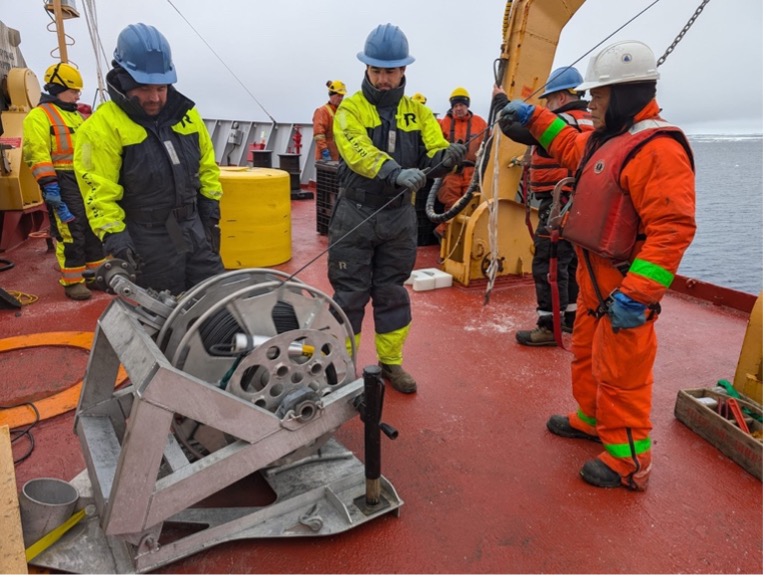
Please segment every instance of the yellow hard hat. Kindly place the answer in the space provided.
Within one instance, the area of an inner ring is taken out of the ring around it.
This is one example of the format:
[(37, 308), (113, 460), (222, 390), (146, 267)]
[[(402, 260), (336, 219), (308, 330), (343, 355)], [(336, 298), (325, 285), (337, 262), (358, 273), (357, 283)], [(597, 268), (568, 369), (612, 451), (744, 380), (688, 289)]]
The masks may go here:
[(453, 106), (457, 103), (463, 103), (470, 108), (470, 96), (468, 92), (465, 88), (461, 87), (456, 87), (451, 94), (449, 100), (451, 106)]
[(59, 85), (69, 89), (78, 90), (82, 90), (83, 86), (83, 80), (79, 71), (72, 65), (65, 63), (57, 63), (48, 67), (45, 73), (44, 79), (46, 84), (50, 83)]
[(333, 81), (327, 81), (326, 85), (328, 88), (330, 93), (336, 93), (342, 95), (346, 95), (347, 91), (345, 84), (339, 80), (335, 80)]
[(425, 105), (427, 101), (427, 99), (422, 93), (416, 92), (418, 93), (413, 94), (412, 99), (413, 100), (420, 103), (421, 104)]

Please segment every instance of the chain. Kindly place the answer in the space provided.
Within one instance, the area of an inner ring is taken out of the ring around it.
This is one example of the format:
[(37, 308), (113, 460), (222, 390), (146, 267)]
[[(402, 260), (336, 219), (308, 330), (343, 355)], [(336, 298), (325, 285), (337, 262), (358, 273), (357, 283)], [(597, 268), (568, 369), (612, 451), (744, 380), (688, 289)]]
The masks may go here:
[(695, 12), (662, 56), (657, 60), (657, 67), (662, 65), (691, 27), (706, 5), (711, 0), (703, 0), (702, 2)]

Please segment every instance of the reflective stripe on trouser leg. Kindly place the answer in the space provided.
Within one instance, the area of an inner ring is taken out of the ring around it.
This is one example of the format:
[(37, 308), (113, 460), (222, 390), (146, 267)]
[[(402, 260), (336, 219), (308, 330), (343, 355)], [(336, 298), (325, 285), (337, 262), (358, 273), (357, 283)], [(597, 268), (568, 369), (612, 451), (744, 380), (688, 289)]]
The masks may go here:
[(84, 265), (80, 267), (64, 268), (61, 269), (62, 276), (59, 282), (62, 286), (68, 286), (83, 283), (84, 279), (82, 275), (86, 269)]
[(100, 266), (106, 262), (106, 259), (102, 259), (92, 262), (86, 262), (86, 269), (90, 271), (91, 270), (95, 270), (99, 268)]
[(385, 364), (394, 365), (401, 365), (403, 361), (403, 347), (410, 329), (411, 323), (406, 326), (388, 333), (380, 334), (376, 333), (375, 338), (376, 351), (379, 361)]

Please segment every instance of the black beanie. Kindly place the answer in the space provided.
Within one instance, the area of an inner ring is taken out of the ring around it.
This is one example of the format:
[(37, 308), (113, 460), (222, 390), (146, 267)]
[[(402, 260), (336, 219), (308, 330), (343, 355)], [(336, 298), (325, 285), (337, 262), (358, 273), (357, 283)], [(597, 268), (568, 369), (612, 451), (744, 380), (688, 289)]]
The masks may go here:
[(44, 85), (44, 90), (52, 96), (57, 96), (67, 90), (69, 88), (61, 85), (57, 83), (48, 83)]
[(463, 96), (456, 96), (451, 98), (450, 99), (450, 106), (453, 107), (457, 103), (462, 103), (466, 105), (468, 107), (470, 107), (470, 98)]

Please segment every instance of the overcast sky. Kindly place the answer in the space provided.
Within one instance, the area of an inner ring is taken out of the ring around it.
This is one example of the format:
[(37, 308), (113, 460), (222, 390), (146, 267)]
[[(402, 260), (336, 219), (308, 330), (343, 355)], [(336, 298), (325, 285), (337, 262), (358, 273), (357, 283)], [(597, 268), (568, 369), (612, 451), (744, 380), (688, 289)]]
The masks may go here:
[[(356, 57), (370, 31), (380, 23), (392, 22), (406, 33), (415, 62), (407, 68), (407, 93), (422, 92), (428, 97), (428, 105), (442, 114), (448, 109), (448, 95), (457, 86), (464, 86), (472, 96), (472, 111), (487, 117), (493, 81), (493, 63), (500, 51), (505, 0), (334, 0), (328, 3), (311, 0), (147, 0), (96, 1), (100, 38), (110, 59), (119, 31), (129, 23), (142, 22), (154, 25), (169, 38), (178, 75), (177, 88), (195, 101), (204, 117), (243, 120), (268, 119), (248, 90), (278, 122), (309, 123), (314, 108), (326, 101), (326, 80), (341, 79), (352, 92), (360, 87), (364, 66)], [(693, 133), (763, 133), (763, 0), (712, 0), (704, 9), (699, 18), (660, 70), (658, 98), (664, 117)], [(572, 64), (637, 13), (651, 4), (653, 0), (587, 0), (563, 30), (553, 67)], [(55, 34), (46, 30), (49, 19), (40, 0), (0, 0), (0, 21), (21, 31), (21, 48), (28, 65), (41, 78), (52, 59), (49, 52), (57, 46)], [(647, 43), (659, 58), (703, 0), (662, 0), (606, 43), (633, 38)], [(93, 52), (84, 17), (66, 22), (66, 30), (76, 43), (69, 48), (69, 58), (82, 69), (86, 84), (83, 101), (93, 101), (96, 82)], [(588, 56), (575, 64), (584, 74)], [(183, 14), (197, 32), (187, 24), (174, 7)], [(227, 64), (222, 64), (205, 43)]]

